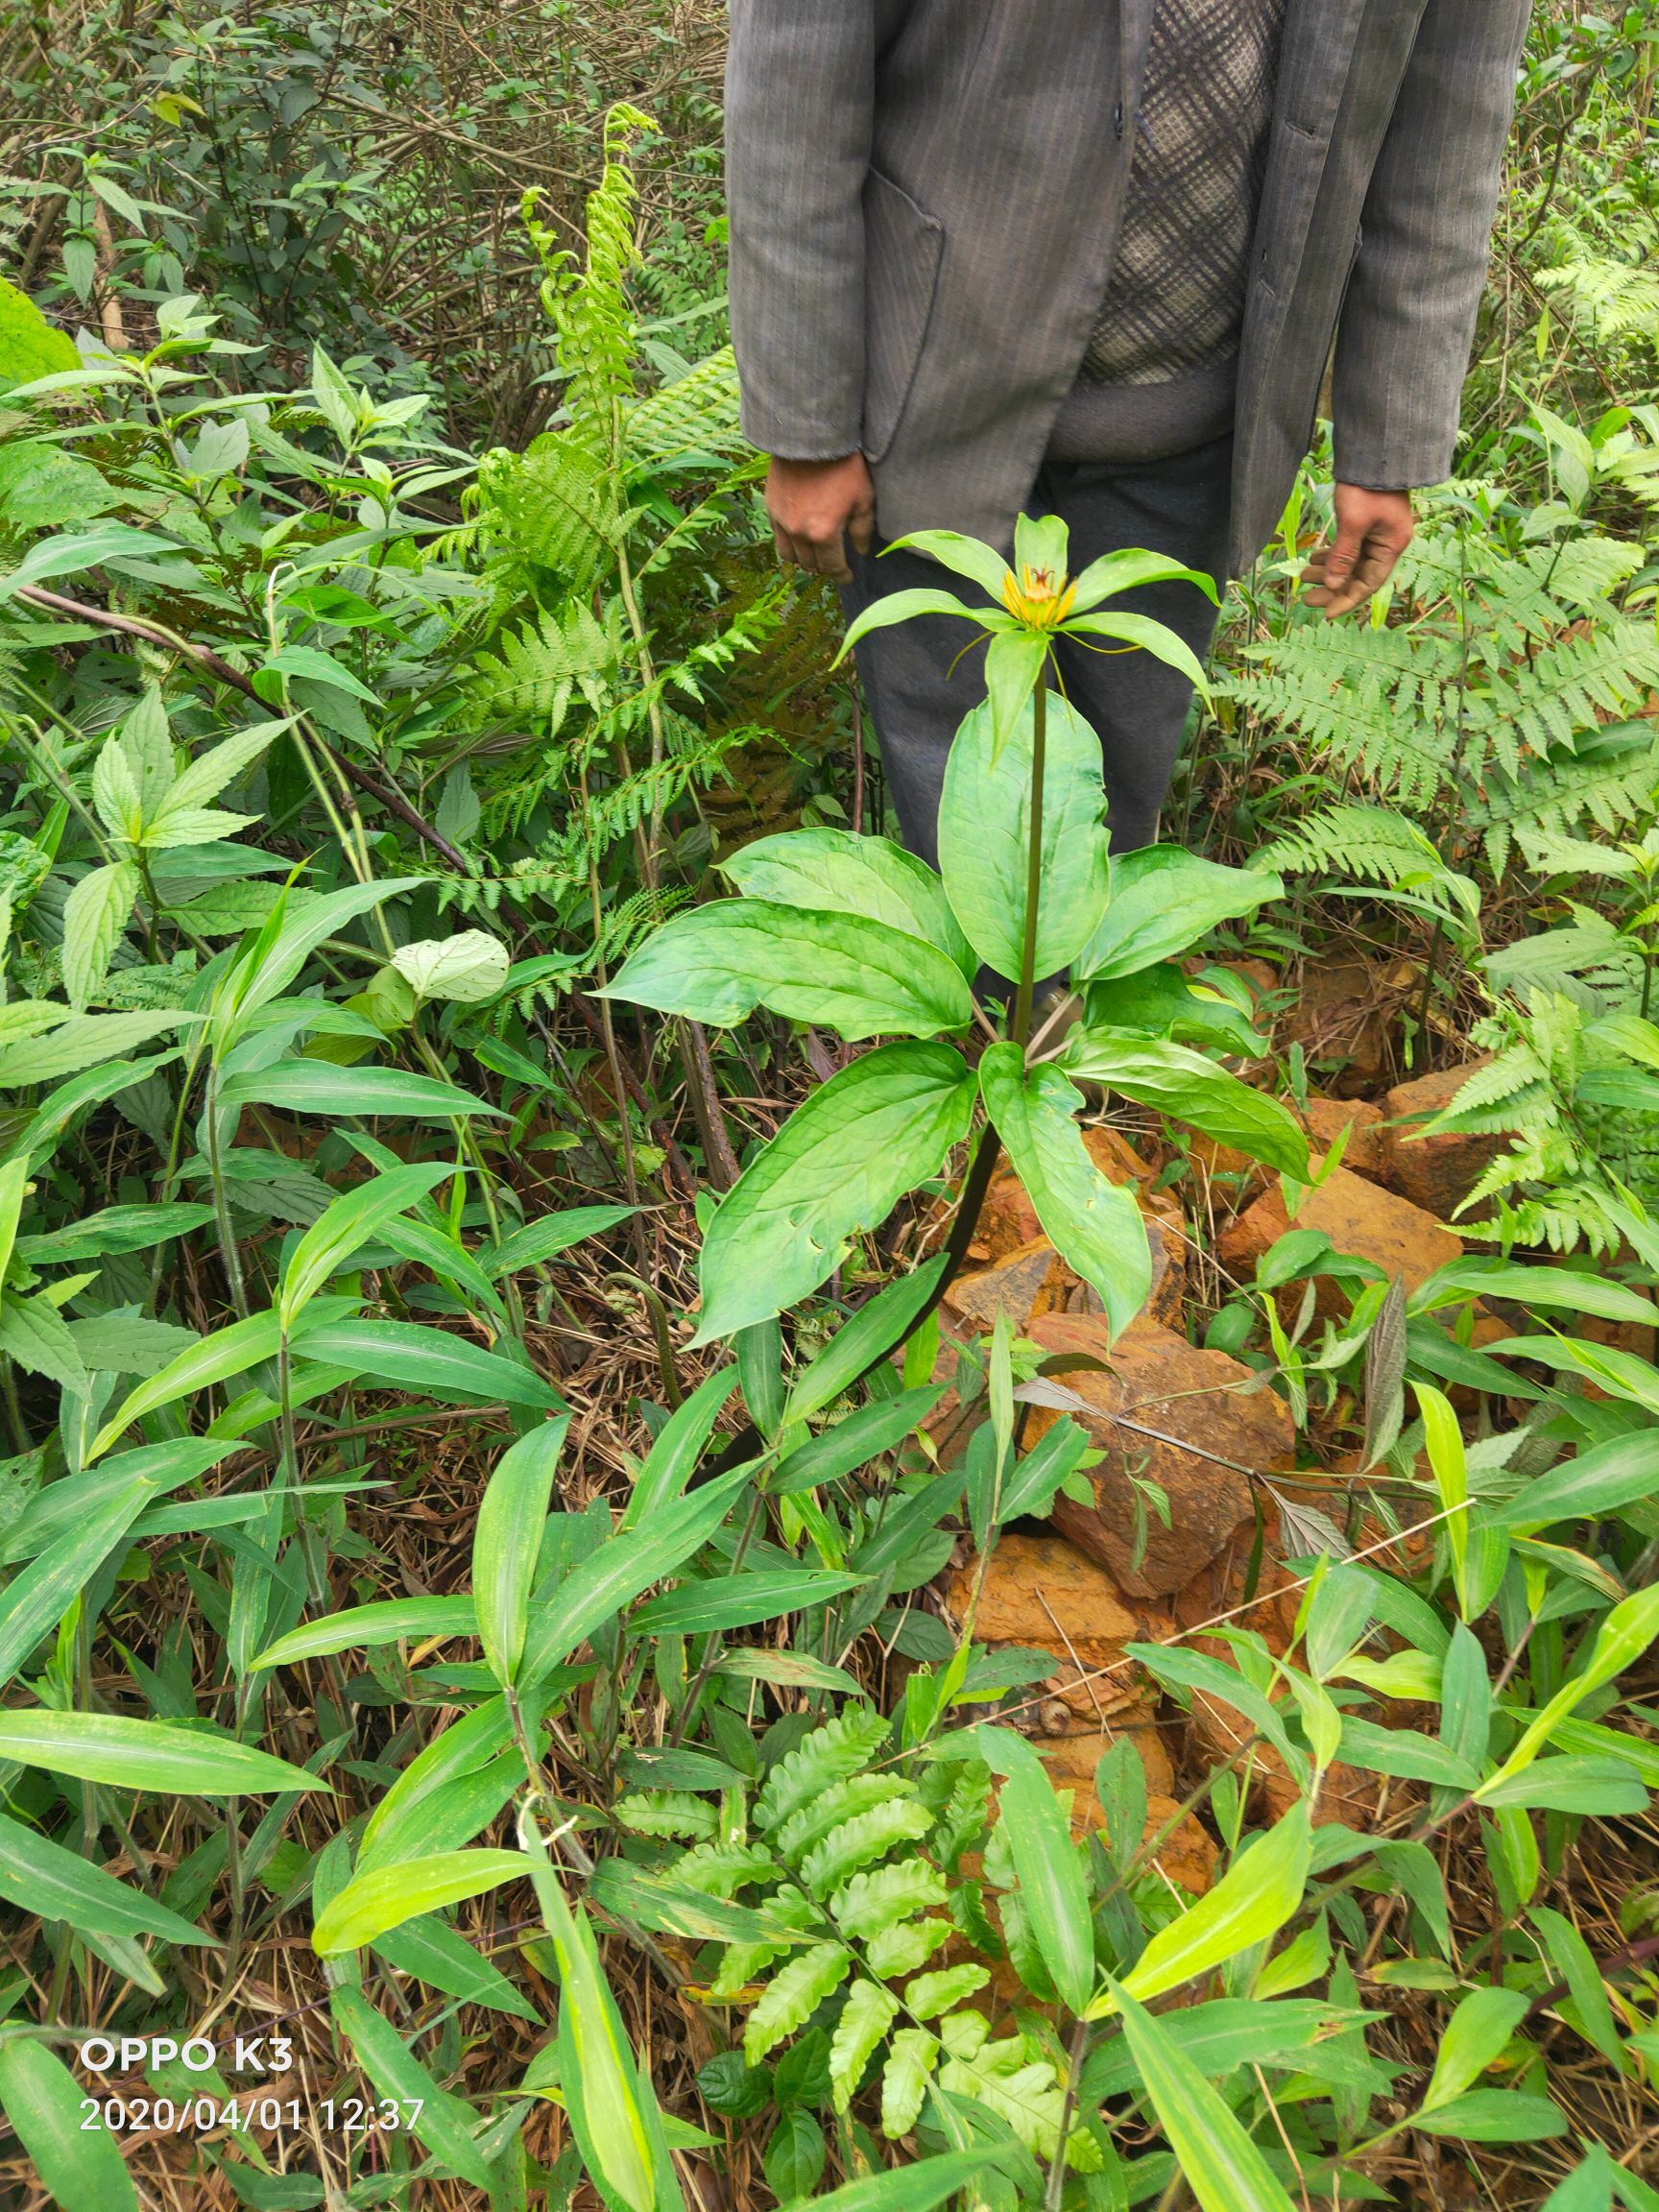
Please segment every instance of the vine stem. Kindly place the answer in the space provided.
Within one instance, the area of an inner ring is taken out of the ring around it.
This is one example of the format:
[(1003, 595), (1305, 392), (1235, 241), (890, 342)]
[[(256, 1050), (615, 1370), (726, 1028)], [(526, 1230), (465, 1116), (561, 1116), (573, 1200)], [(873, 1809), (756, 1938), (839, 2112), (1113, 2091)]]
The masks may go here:
[(1027, 869), (1022, 955), (1012, 1028), (1013, 1039), (1022, 1046), (1028, 1041), (1035, 982), (1036, 950), (1042, 878), (1044, 789), (1046, 767), (1046, 670), (1041, 671), (1033, 698), (1032, 769), (1030, 791)]

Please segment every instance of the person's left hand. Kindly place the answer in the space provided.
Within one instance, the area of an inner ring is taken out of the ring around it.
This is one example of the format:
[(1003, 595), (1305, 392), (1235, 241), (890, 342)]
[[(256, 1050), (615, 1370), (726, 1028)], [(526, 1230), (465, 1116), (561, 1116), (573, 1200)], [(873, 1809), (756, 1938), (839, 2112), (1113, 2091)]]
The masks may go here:
[(1323, 610), (1328, 619), (1334, 619), (1368, 601), (1387, 581), (1414, 535), (1414, 515), (1408, 491), (1379, 491), (1340, 482), (1334, 486), (1334, 541), (1313, 551), (1302, 580), (1308, 590), (1308, 604)]

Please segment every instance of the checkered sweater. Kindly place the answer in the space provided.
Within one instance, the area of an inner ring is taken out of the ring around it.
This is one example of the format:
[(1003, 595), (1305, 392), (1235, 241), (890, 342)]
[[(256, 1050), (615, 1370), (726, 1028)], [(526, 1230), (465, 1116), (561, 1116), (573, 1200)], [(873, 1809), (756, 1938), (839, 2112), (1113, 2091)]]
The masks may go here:
[(1157, 0), (1117, 262), (1082, 369), (1087, 383), (1143, 386), (1176, 378), (1234, 349), (1241, 327), (1250, 247), (1263, 177), (1286, 0)]

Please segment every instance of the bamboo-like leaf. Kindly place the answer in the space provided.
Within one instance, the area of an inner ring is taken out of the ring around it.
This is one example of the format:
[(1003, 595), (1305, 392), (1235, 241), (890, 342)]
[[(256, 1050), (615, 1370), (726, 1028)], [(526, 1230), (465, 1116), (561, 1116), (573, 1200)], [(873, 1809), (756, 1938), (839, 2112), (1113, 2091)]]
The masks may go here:
[[(1286, 1923), (1301, 1904), (1311, 1861), (1312, 1837), (1305, 1801), (1300, 1801), (1240, 1857), (1214, 1887), (1153, 1936), (1121, 1984), (1132, 1997), (1149, 1999), (1207, 1973), (1258, 1943), (1266, 1941)], [(1095, 2016), (1113, 2008), (1110, 1996), (1094, 2008)]]
[(176, 1944), (217, 1946), (218, 1940), (180, 1915), (96, 1864), (8, 1816), (0, 1814), (0, 1895), (21, 1911), (67, 1923), (78, 1931), (134, 1940), (146, 1936)]
[(1005, 1831), (1019, 1879), (1020, 1896), (1041, 1957), (1063, 2001), (1073, 2013), (1081, 2014), (1090, 2002), (1095, 1980), (1094, 1941), (1087, 1886), (1065, 1813), (1037, 1754), (1023, 1738), (1007, 1729), (985, 1727), (977, 1731), (981, 1756), (1002, 1779), (999, 1794), (999, 1826)]
[(469, 1596), (387, 1600), (358, 1607), (299, 1625), (259, 1653), (251, 1663), (251, 1671), (291, 1664), (347, 1649), (374, 1647), (398, 1641), (477, 1636), (478, 1628), (474, 1600)]
[(531, 1593), (558, 1460), (568, 1424), (568, 1416), (561, 1416), (517, 1440), (502, 1456), (491, 1478), (477, 1511), (472, 1556), (473, 1598), (486, 1659), (503, 1684), (513, 1682), (523, 1649)]
[(620, 1524), (622, 1529), (647, 1525), (656, 1511), (680, 1497), (713, 1431), (715, 1421), (730, 1399), (737, 1379), (733, 1367), (726, 1363), (715, 1370), (672, 1414), (657, 1435), (637, 1478)]
[(275, 1310), (254, 1314), (201, 1339), (156, 1374), (136, 1386), (99, 1431), (86, 1455), (89, 1461), (100, 1457), (132, 1424), (146, 1414), (243, 1374), (276, 1356), (282, 1332)]
[(416, 2109), (410, 2128), (439, 2164), (484, 2193), (494, 2194), (491, 2165), (473, 2136), (473, 2113), (462, 2100), (445, 2092), (393, 2027), (356, 1988), (345, 1984), (332, 1989), (329, 2008), (368, 2079), (379, 2095)]
[(1587, 1696), (1634, 1664), (1659, 1635), (1659, 1583), (1637, 1592), (1614, 1607), (1600, 1623), (1586, 1665), (1558, 1690), (1523, 1733), (1497, 1772), (1481, 1783), (1474, 1794), (1481, 1799), (1537, 1760), (1560, 1720), (1569, 1717)]
[(302, 1309), (389, 1220), (414, 1206), (441, 1182), (453, 1179), (456, 1169), (446, 1163), (415, 1163), (387, 1170), (335, 1198), (301, 1238), (289, 1257), (276, 1305), (282, 1330), (291, 1333)]
[(0, 1685), (9, 1682), (40, 1639), (53, 1630), (115, 1545), (122, 1539), (155, 1493), (155, 1486), (141, 1478), (128, 1482), (103, 1503), (101, 1508), (52, 1543), (8, 1586), (0, 1618)]
[(1291, 2212), (1291, 2201), (1259, 2147), (1247, 2134), (1223, 2097), (1178, 2046), (1161, 2020), (1146, 2011), (1129, 1992), (1114, 1984), (1109, 1994), (1123, 2019), (1123, 2029), (1140, 2079), (1175, 2154), (1177, 2168), (1204, 2212)]
[(119, 1789), (210, 1796), (329, 1791), (329, 1786), (306, 1771), (234, 1740), (176, 1723), (89, 1712), (37, 1707), (0, 1710), (0, 1758)]
[(13, 2030), (0, 2044), (0, 2102), (38, 2180), (65, 2212), (138, 2212), (138, 2198), (117, 2142), (97, 2109), (87, 2120), (85, 2087), (44, 2043)]
[(472, 1117), (504, 1118), (501, 1110), (445, 1081), (397, 1069), (348, 1067), (320, 1059), (297, 1058), (228, 1077), (219, 1087), (219, 1102), (226, 1108), (263, 1105), (325, 1117), (390, 1117), (426, 1120), (451, 1120)]
[(324, 1957), (358, 1949), (406, 1921), (529, 1876), (531, 1863), (522, 1852), (480, 1849), (460, 1851), (409, 1860), (357, 1875), (335, 1894), (315, 1919), (313, 1948)]
[(298, 1344), (307, 1359), (373, 1377), (379, 1387), (397, 1387), (439, 1400), (496, 1400), (544, 1412), (567, 1411), (562, 1397), (537, 1374), (515, 1359), (482, 1348), (463, 1336), (428, 1326), (368, 1317), (322, 1323), (305, 1331)]

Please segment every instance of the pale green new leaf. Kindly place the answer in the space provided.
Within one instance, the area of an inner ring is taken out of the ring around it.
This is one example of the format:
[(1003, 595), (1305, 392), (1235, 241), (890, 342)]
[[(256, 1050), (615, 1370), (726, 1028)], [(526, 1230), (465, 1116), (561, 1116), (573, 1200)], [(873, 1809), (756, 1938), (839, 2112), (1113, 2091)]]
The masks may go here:
[(868, 2062), (899, 2012), (899, 2000), (893, 1993), (877, 1983), (860, 1978), (852, 1986), (830, 2042), (830, 2077), (834, 2109), (846, 2113)]
[[(1299, 1801), (1241, 1856), (1212, 1889), (1153, 1936), (1121, 1984), (1132, 1997), (1149, 1999), (1209, 1972), (1256, 1944), (1271, 1939), (1300, 1907), (1311, 1861), (1311, 1832), (1305, 1801)], [(1113, 2008), (1109, 1998), (1095, 2008), (1096, 2016)]]
[(1093, 562), (1077, 575), (1072, 604), (1076, 614), (1086, 613), (1106, 599), (1153, 582), (1187, 581), (1197, 587), (1214, 604), (1220, 603), (1215, 581), (1208, 575), (1185, 565), (1170, 557), (1140, 549), (1126, 548), (1106, 554)]
[[(981, 707), (965, 717), (950, 753), (939, 816), (940, 867), (946, 895), (966, 936), (982, 961), (1004, 977), (1018, 978), (1022, 949), (1028, 866), (1034, 717), (1028, 703), (1000, 757), (994, 759), (989, 708)], [(1043, 820), (1043, 868), (1035, 972), (1039, 979), (1070, 965), (1107, 911), (1111, 883), (1098, 738), (1075, 709), (1052, 692), (1047, 699)]]
[(942, 613), (980, 623), (984, 620), (980, 610), (965, 605), (958, 597), (941, 589), (918, 588), (892, 593), (862, 610), (847, 629), (836, 663), (865, 636), (878, 629), (891, 627), (920, 615)]
[(967, 1135), (973, 1107), (974, 1081), (956, 1051), (936, 1044), (896, 1043), (863, 1055), (809, 1095), (722, 1200), (707, 1232), (698, 1269), (704, 1301), (694, 1344), (707, 1343), (771, 1316), (808, 1295), (832, 1272), (855, 1234), (877, 1228), (903, 1193), (937, 1172), (947, 1152)]
[(317, 1917), (312, 1937), (314, 1950), (324, 1957), (358, 1949), (408, 1920), (529, 1876), (531, 1863), (521, 1851), (477, 1849), (413, 1859), (357, 1875), (334, 1895)]
[(1530, 1767), (1544, 1749), (1559, 1721), (1569, 1717), (1587, 1696), (1633, 1665), (1659, 1635), (1659, 1583), (1642, 1589), (1613, 1607), (1600, 1623), (1586, 1665), (1560, 1688), (1523, 1733), (1497, 1772), (1482, 1783), (1474, 1794), (1482, 1799), (1505, 1780)]
[(1119, 1334), (1144, 1306), (1151, 1289), (1151, 1263), (1145, 1225), (1133, 1191), (1111, 1182), (1091, 1161), (1075, 1119), (1084, 1100), (1058, 1069), (1042, 1065), (1025, 1073), (1020, 1046), (1000, 1042), (986, 1051), (978, 1070), (986, 1108), (1044, 1229), (1064, 1259), (1100, 1295), (1112, 1334)]
[(472, 1580), (479, 1633), (487, 1660), (503, 1684), (513, 1681), (523, 1650), (531, 1592), (557, 1464), (569, 1420), (562, 1415), (517, 1440), (503, 1455), (490, 1479), (478, 1507), (472, 1552)]
[(937, 2037), (922, 2028), (906, 2028), (895, 2032), (883, 2074), (881, 2097), (881, 2129), (890, 2140), (906, 2135), (916, 2124), (926, 2095), (928, 2079), (937, 2065), (940, 2047)]
[(506, 948), (488, 932), (472, 928), (444, 940), (426, 940), (400, 947), (392, 956), (391, 965), (420, 998), (478, 1005), (497, 997), (507, 982), (511, 963)]

